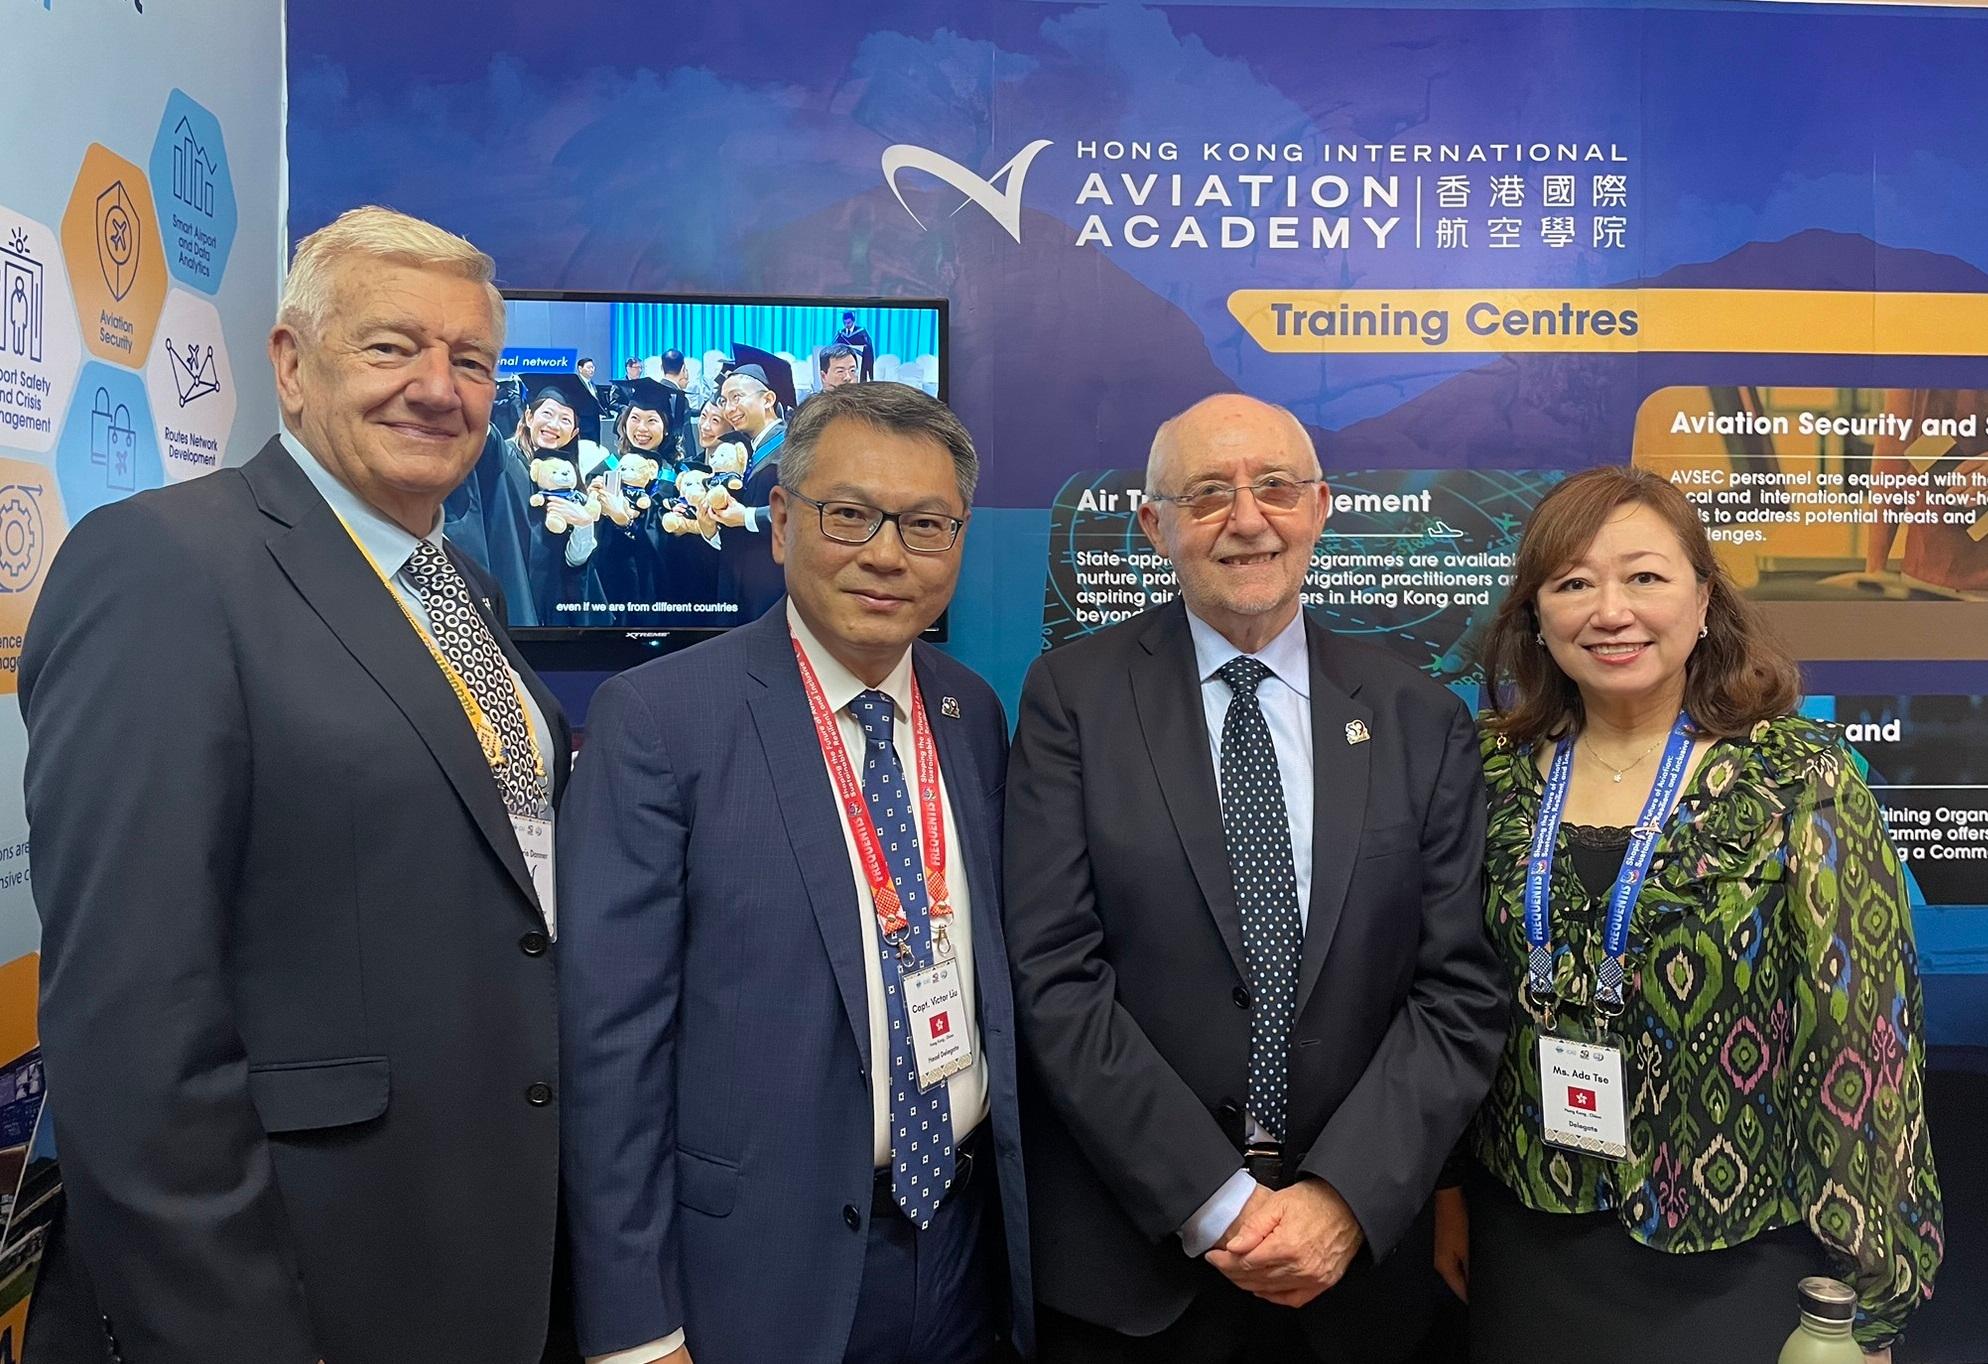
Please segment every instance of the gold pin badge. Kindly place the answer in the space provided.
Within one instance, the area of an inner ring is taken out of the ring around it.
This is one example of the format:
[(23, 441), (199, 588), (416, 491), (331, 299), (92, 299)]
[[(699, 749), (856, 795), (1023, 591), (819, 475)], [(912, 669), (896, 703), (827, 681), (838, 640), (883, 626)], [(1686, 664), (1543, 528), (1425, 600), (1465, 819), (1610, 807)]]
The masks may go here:
[(1366, 742), (1370, 737), (1369, 731), (1362, 721), (1354, 720), (1346, 724), (1345, 729), (1346, 742), (1350, 745)]
[(957, 698), (949, 695), (942, 697), (941, 705), (942, 714), (949, 718), (960, 718), (961, 712)]

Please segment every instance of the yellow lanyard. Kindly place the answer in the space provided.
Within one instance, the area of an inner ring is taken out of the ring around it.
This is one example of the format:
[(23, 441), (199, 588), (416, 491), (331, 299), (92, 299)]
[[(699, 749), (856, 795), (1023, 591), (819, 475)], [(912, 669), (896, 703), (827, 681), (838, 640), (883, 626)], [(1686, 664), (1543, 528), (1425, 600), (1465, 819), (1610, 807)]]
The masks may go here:
[[(507, 762), (500, 733), (457, 669), (441, 651), (428, 631), (423, 630), (385, 573), (348, 524), (340, 517), (341, 524), (447, 680), (474, 732), (488, 764), (494, 772), (504, 767)], [(526, 698), (515, 675), (507, 666), (506, 670), (519, 703), (529, 737), (531, 726)], [(536, 742), (531, 741), (530, 746), (535, 777), (543, 784), (546, 776), (544, 764)]]

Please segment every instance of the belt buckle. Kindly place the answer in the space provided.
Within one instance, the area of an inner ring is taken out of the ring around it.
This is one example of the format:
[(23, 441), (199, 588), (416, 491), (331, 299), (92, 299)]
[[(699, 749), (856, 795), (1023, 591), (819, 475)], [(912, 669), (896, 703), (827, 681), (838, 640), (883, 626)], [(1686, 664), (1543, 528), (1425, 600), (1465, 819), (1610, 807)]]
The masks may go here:
[(1282, 1162), (1283, 1152), (1281, 1143), (1273, 1141), (1259, 1141), (1247, 1144), (1243, 1151), (1245, 1169), (1259, 1182), (1273, 1188), (1282, 1187), (1283, 1166)]

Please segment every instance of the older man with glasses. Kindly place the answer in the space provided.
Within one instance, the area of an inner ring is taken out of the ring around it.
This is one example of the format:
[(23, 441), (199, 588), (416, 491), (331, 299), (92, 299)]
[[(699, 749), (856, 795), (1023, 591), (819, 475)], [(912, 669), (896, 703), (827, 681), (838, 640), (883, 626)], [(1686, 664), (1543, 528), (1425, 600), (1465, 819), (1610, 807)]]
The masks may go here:
[(1309, 435), (1289, 412), (1237, 394), (1209, 398), (1160, 427), (1151, 451), (1140, 527), (1177, 571), (1181, 598), (1041, 657), (1028, 672), (1008, 784), (1005, 904), (1023, 1051), (1043, 1101), (1025, 1106), (1043, 1359), (1053, 1361), (1373, 1361), (1399, 1358), (1415, 1345), (1430, 1293), (1430, 1196), (1440, 1165), (1485, 1090), (1503, 1031), (1505, 988), (1481, 926), (1482, 791), (1472, 719), (1457, 698), (1386, 653), (1330, 634), (1301, 610), (1301, 590), (1331, 503)]
[(591, 1360), (715, 1364), (900, 1359), (959, 1364), (1030, 1346), (1028, 1238), (1019, 1138), (1012, 1001), (1001, 926), (999, 864), (1007, 727), (1000, 703), (984, 681), (917, 638), (952, 598), (979, 464), (970, 436), (944, 405), (908, 386), (849, 385), (814, 398), (794, 416), (771, 501), (773, 551), (789, 595), (753, 625), (611, 679), (596, 696), (562, 831), (562, 1012), (568, 1194), (580, 1344)]

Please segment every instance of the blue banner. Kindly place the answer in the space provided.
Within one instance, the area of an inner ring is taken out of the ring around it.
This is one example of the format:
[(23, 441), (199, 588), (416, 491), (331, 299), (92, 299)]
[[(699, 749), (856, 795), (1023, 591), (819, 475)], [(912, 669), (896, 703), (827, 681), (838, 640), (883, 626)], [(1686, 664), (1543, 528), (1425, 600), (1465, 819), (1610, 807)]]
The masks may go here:
[[(1920, 918), (1930, 1029), (1939, 1040), (1988, 1043), (1988, 909), (1980, 878), (1988, 740), (1945, 724), (1956, 694), (1988, 692), (1978, 641), (1988, 637), (1988, 356), (1988, 140), (1980, 136), (1978, 54), (1988, 50), (1988, 11), (1885, 6), (1583, 4), (1546, 8), (1261, 4), (1161, 5), (881, 0), (858, 13), (801, 5), (750, 29), (634, 11), (551, 27), (527, 6), (489, 7), (468, 31), (453, 16), (364, 1), (291, 13), (291, 232), (299, 237), (354, 203), (389, 202), (468, 234), (516, 287), (753, 296), (950, 298), (949, 397), (983, 449), (983, 479), (952, 619), (952, 648), (1012, 701), (1036, 652), (1164, 597), (1171, 581), (1142, 560), (1132, 501), (1157, 424), (1203, 396), (1238, 389), (1289, 406), (1314, 435), (1334, 491), (1354, 500), (1332, 519), (1307, 596), (1332, 622), (1472, 691), (1478, 630), (1506, 584), (1513, 541), (1536, 496), (1571, 469), (1632, 461), (1663, 472), (1699, 503), (1729, 570), (1811, 667), (1814, 688), (1867, 697), (1873, 722), (1921, 767), (1882, 793), (1929, 901)], [(665, 330), (617, 333), (614, 363), (675, 341)], [(382, 51), (371, 19), (404, 35)]]

